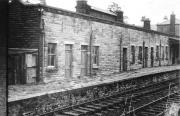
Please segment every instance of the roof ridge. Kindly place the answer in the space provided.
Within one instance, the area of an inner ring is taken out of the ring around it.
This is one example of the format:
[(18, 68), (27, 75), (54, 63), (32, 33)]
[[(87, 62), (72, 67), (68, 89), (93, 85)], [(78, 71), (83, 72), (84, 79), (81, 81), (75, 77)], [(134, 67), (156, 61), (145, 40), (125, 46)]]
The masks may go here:
[[(170, 20), (169, 19), (167, 20), (162, 22), (157, 25), (163, 25), (170, 24)], [(180, 24), (180, 19), (176, 18), (175, 22), (176, 24)]]

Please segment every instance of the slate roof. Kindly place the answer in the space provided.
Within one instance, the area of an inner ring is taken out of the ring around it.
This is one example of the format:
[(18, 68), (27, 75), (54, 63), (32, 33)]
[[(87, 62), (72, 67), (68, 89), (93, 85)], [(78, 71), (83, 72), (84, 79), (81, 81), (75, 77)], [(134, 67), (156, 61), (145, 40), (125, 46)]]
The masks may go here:
[(91, 9), (101, 12), (112, 15), (116, 16), (116, 14), (111, 12), (107, 10), (102, 9), (92, 6), (91, 5)]

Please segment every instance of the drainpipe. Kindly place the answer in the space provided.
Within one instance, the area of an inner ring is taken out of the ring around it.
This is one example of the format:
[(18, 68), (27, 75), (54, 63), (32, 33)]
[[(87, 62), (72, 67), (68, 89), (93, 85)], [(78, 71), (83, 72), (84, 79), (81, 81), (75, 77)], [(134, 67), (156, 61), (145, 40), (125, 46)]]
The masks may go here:
[(160, 53), (159, 62), (159, 66), (161, 66), (161, 39), (160, 41)]
[(142, 55), (143, 56), (142, 61), (143, 59), (143, 69), (145, 66), (145, 42), (143, 40), (143, 42)]
[[(38, 63), (39, 69), (39, 77), (38, 81), (40, 82), (44, 82), (43, 81), (42, 77), (43, 79), (44, 66), (44, 59), (43, 61), (44, 57), (44, 21), (42, 17), (44, 9), (42, 8), (39, 9), (40, 13), (40, 37), (39, 44), (38, 57), (39, 61), (38, 62), (40, 61), (41, 60), (42, 64), (40, 64)], [(40, 58), (42, 54), (42, 60)], [(41, 43), (42, 40), (42, 45)], [(42, 46), (42, 51), (41, 49)]]
[(89, 64), (90, 62), (89, 67), (90, 72), (89, 73), (91, 78), (92, 76), (92, 38), (93, 40), (92, 36), (93, 32), (91, 28), (90, 38), (89, 47), (89, 55), (90, 53), (89, 60)]
[(120, 43), (120, 63), (119, 72), (121, 72), (121, 67), (122, 63), (121, 65), (122, 59), (121, 58), (122, 54), (121, 54), (122, 42), (122, 36), (123, 36), (121, 31)]

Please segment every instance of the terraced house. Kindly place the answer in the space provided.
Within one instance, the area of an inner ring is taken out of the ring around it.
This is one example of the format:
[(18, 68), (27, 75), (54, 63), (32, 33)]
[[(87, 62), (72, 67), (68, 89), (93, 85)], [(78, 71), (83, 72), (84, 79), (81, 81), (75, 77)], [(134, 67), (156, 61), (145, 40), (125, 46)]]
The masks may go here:
[(83, 78), (87, 76), (102, 76), (124, 71), (147, 67), (153, 67), (167, 65), (171, 65), (175, 59), (178, 60), (179, 56), (179, 50), (176, 46), (177, 53), (172, 52), (174, 49), (173, 43), (179, 42), (179, 36), (172, 35), (151, 30), (150, 27), (150, 21), (147, 19), (144, 20), (144, 27), (138, 27), (124, 23), (123, 18), (123, 11), (120, 10), (115, 13), (109, 11), (105, 11), (91, 6), (87, 4), (87, 1), (81, 0), (77, 0), (76, 12), (73, 12), (58, 8), (51, 7), (44, 4), (32, 4), (18, 0), (12, 0), (9, 7), (9, 44), (8, 42), (9, 50), (9, 84), (23, 84), (45, 82), (49, 82), (59, 80), (78, 78)]

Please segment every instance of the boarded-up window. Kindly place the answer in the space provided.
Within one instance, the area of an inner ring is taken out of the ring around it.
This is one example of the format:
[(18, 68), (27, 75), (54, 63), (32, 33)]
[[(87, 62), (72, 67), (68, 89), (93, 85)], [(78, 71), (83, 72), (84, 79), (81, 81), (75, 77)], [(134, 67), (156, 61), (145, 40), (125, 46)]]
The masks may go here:
[(159, 60), (159, 46), (156, 46), (156, 60)]
[(99, 46), (93, 46), (92, 51), (92, 63), (98, 65), (99, 65)]
[(132, 57), (131, 64), (133, 64), (135, 63), (135, 46), (131, 46), (131, 57), (132, 55), (131, 59)]
[(55, 66), (56, 56), (56, 43), (48, 43), (48, 66)]
[(36, 81), (37, 74), (36, 76), (37, 69), (35, 68), (37, 68), (36, 65), (36, 61), (37, 55), (35, 54), (26, 54), (26, 58), (27, 70), (26, 75), (27, 75), (26, 79), (27, 83), (35, 83)]
[(139, 46), (139, 49), (138, 60), (142, 61), (142, 46)]

